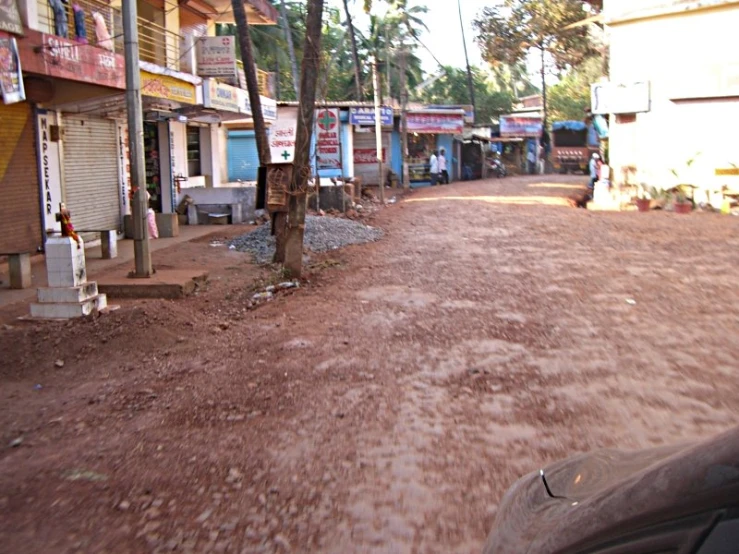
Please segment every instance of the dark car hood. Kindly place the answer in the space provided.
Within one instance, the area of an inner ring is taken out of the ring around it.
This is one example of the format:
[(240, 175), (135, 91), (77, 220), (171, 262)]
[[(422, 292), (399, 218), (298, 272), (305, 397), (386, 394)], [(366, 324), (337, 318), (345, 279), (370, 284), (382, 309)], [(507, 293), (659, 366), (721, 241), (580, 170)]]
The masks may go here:
[(484, 554), (513, 553), (571, 553), (586, 549), (597, 542), (670, 519), (695, 514), (733, 501), (739, 503), (739, 427), (708, 440), (646, 450), (630, 452), (606, 450), (580, 455), (551, 465), (544, 470), (551, 492), (556, 498), (549, 497), (538, 471), (522, 478), (514, 484), (504, 497), (494, 526), (484, 549)]

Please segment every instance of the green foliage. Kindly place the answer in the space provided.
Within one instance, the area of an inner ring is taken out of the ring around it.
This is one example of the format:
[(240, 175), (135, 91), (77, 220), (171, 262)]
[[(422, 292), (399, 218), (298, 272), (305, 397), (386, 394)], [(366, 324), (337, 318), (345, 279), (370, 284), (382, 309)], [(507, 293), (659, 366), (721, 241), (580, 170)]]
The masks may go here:
[[(471, 67), (477, 108), (476, 119), (480, 124), (490, 124), (493, 119), (497, 119), (500, 115), (511, 111), (516, 97), (516, 84), (509, 81), (502, 86), (498, 79), (502, 76), (488, 75), (482, 69)], [(466, 70), (447, 66), (443, 68), (445, 75), (419, 93), (416, 99), (429, 104), (470, 104)]]
[(478, 33), (477, 40), (482, 50), (483, 59), (492, 64), (505, 63), (513, 66), (525, 60), (527, 55), (532, 48), (548, 52), (559, 71), (578, 65), (595, 52), (590, 42), (586, 26), (569, 29), (564, 29), (569, 25), (582, 20), (588, 15), (588, 4), (580, 0), (503, 0), (502, 4), (484, 8), (473, 23)]
[(549, 94), (549, 112), (551, 121), (576, 120), (582, 120), (585, 115), (585, 110), (591, 106), (591, 84), (597, 82), (602, 75), (602, 64), (599, 58), (589, 58), (581, 66), (571, 69), (559, 83), (551, 87)]

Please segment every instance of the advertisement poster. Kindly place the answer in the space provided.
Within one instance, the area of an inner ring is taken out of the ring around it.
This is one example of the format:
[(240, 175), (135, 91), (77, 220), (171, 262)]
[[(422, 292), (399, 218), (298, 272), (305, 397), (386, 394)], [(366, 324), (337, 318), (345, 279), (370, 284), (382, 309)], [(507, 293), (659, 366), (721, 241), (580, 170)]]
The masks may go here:
[(219, 36), (217, 37), (203, 37), (198, 39), (197, 46), (197, 74), (202, 77), (218, 77), (231, 80), (236, 81), (237, 77), (235, 42), (235, 37), (231, 36)]
[(274, 124), (270, 127), (269, 141), (271, 156), (272, 163), (290, 163), (294, 161), (296, 139), (297, 119), (297, 108), (288, 110), (281, 110), (278, 118)]
[(316, 142), (317, 170), (341, 170), (341, 158), (340, 135), (340, 126), (339, 109), (321, 109), (316, 111), (316, 125), (317, 137)]
[(2, 92), (2, 96), (4, 104), (10, 104), (20, 102), (25, 100), (25, 93), (22, 76), (20, 60), (18, 54), (17, 44), (15, 38), (0, 38), (0, 88)]
[[(355, 148), (353, 157), (355, 165), (377, 165), (378, 162), (377, 157), (377, 152), (376, 148)], [(383, 163), (387, 163), (387, 155), (386, 148), (382, 148)]]
[(0, 31), (6, 32), (19, 35), (23, 35), (23, 26), (16, 0), (0, 0)]

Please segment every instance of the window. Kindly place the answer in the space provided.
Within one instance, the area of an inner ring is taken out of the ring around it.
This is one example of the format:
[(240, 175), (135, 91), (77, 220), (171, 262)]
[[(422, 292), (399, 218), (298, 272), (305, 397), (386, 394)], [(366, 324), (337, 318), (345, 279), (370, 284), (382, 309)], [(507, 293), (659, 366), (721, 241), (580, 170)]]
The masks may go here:
[(188, 171), (188, 176), (201, 176), (201, 158), (200, 135), (200, 128), (187, 126), (187, 149)]

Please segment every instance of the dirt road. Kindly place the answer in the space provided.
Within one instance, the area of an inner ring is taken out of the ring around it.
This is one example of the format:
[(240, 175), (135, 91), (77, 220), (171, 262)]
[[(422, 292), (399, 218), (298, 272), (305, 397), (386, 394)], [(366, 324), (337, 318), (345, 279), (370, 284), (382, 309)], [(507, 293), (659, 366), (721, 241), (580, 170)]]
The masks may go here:
[(244, 255), (196, 242), (158, 257), (156, 263), (187, 259), (211, 269), (211, 286), (183, 302), (128, 302), (118, 311), (95, 320), (60, 324), (14, 324), (0, 332), (0, 549), (10, 553), (82, 552), (288, 552), (478, 552), (494, 519), (500, 496), (517, 477), (561, 457), (600, 447), (643, 447), (712, 434), (736, 424), (739, 416), (739, 219), (708, 214), (594, 213), (568, 207), (565, 199), (578, 179), (556, 177), (542, 183), (529, 177), (460, 184), (418, 192), (379, 213), (372, 223), (387, 231), (383, 241), (314, 257), (309, 283), (255, 310), (245, 310), (254, 278), (269, 278), (269, 271), (253, 267)]

